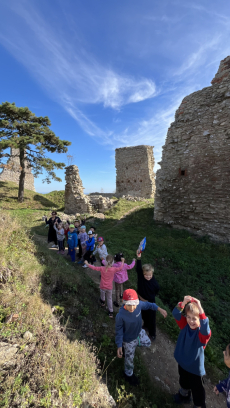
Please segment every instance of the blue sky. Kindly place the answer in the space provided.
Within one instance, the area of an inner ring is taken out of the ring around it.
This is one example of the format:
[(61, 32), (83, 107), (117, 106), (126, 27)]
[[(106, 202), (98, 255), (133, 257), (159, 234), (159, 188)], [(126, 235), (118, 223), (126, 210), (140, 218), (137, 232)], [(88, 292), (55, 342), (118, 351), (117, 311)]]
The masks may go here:
[[(210, 84), (218, 68), (220, 60), (230, 54), (230, 8), (227, 0), (202, 0), (198, 1), (166, 0), (157, 1), (151, 0), (49, 0), (2, 0), (0, 4), (1, 25), (0, 37), (1, 74), (0, 79), (1, 101), (15, 102), (17, 106), (28, 106), (36, 115), (49, 117), (52, 124), (52, 130), (61, 138), (72, 142), (68, 153), (74, 157), (74, 162), (78, 167), (86, 192), (98, 191), (111, 192), (115, 191), (115, 148), (143, 144), (154, 145), (154, 153), (157, 169), (168, 128), (183, 97)], [(58, 175), (63, 179), (62, 183), (54, 182), (48, 185), (42, 183), (42, 177), (35, 179), (35, 188), (39, 192), (64, 189), (64, 171), (57, 171)], [(68, 163), (66, 155), (51, 154), (52, 159)]]

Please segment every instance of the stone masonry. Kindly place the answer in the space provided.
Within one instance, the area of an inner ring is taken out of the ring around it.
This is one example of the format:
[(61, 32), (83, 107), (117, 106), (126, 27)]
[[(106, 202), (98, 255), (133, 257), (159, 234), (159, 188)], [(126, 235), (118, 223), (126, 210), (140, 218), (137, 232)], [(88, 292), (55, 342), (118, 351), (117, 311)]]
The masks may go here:
[(230, 55), (220, 63), (219, 70), (212, 81), (212, 85), (185, 97), (175, 115), (175, 120), (169, 127), (165, 144), (163, 148), (161, 167), (156, 173), (155, 220), (164, 222), (178, 228), (183, 228), (201, 235), (208, 235), (213, 239), (225, 242), (230, 242), (230, 123)]
[(154, 163), (153, 150), (153, 146), (140, 145), (140, 146), (120, 148), (116, 149), (116, 191), (115, 196), (120, 197), (124, 195), (129, 195), (139, 197), (150, 198), (154, 197), (155, 187), (155, 175), (153, 171)]
[(89, 213), (93, 210), (89, 200), (87, 196), (84, 195), (84, 190), (81, 179), (79, 173), (78, 167), (75, 165), (71, 165), (66, 167), (65, 176), (66, 183), (65, 188), (65, 214), (85, 213)]
[[(3, 168), (2, 172), (0, 174), (0, 181), (10, 181), (19, 184), (20, 171), (19, 150), (17, 149), (11, 149), (11, 155), (7, 163)], [(25, 189), (36, 191), (34, 185), (34, 177), (30, 169), (26, 163)]]
[(114, 201), (107, 197), (103, 197), (100, 195), (94, 195), (92, 194), (88, 196), (84, 195), (84, 190), (81, 179), (79, 173), (78, 167), (74, 165), (66, 167), (66, 172), (65, 180), (66, 178), (65, 193), (65, 214), (73, 214), (92, 213), (96, 211), (102, 212), (102, 213), (108, 209), (113, 205)]

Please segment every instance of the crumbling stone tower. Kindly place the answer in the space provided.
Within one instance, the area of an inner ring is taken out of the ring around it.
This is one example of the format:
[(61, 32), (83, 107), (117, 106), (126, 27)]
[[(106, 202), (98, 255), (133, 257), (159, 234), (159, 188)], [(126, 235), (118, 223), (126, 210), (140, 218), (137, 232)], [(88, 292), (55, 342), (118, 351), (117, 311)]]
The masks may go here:
[(65, 176), (66, 183), (65, 188), (65, 213), (70, 214), (83, 213), (92, 212), (92, 207), (88, 197), (84, 195), (84, 190), (81, 179), (79, 173), (78, 167), (75, 165), (71, 165), (66, 167)]
[[(19, 184), (20, 170), (19, 150), (17, 149), (11, 149), (11, 155), (5, 166), (0, 174), (0, 181), (10, 181)], [(34, 185), (34, 177), (32, 173), (31, 172), (31, 168), (26, 164), (25, 188), (36, 192)]]
[(115, 150), (116, 164), (116, 196), (120, 197), (123, 195), (129, 195), (148, 198), (154, 197), (155, 187), (155, 175), (153, 171), (154, 163), (153, 150), (153, 146), (140, 145), (140, 146), (120, 148)]
[(156, 174), (156, 190), (154, 219), (168, 223), (175, 227), (188, 229), (201, 235), (208, 234), (214, 239), (230, 242), (230, 128), (230, 55), (220, 63), (219, 69), (212, 82), (212, 86), (207, 87), (184, 98), (175, 115), (175, 120), (168, 130), (167, 136), (162, 155), (161, 168)]

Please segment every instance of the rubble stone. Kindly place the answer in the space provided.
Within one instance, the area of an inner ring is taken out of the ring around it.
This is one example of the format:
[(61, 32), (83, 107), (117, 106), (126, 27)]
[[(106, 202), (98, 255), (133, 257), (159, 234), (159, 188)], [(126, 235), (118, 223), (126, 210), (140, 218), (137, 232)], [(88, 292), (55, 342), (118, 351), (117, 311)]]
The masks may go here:
[(121, 197), (127, 195), (148, 198), (154, 197), (155, 189), (155, 175), (153, 171), (154, 163), (153, 150), (153, 146), (141, 145), (140, 146), (120, 148), (116, 150), (116, 190), (115, 197)]
[[(17, 149), (11, 149), (11, 155), (7, 163), (3, 168), (2, 172), (0, 174), (0, 181), (9, 181), (14, 182), (18, 184), (21, 170), (20, 169), (19, 150)], [(28, 167), (28, 163), (26, 163), (26, 168), (25, 185), (25, 189), (30, 189), (28, 190), (36, 191), (34, 185), (34, 177), (32, 173), (31, 174), (31, 169), (32, 168)]]
[(154, 216), (155, 220), (164, 222), (178, 228), (183, 228), (201, 235), (208, 235), (213, 239), (225, 242), (230, 242), (230, 213), (229, 208), (230, 186), (230, 168), (229, 164), (230, 150), (230, 56), (221, 61), (219, 69), (212, 82), (212, 86), (207, 87), (184, 98), (175, 115), (175, 120), (169, 127), (165, 144), (163, 148), (161, 167), (156, 174), (156, 188)]

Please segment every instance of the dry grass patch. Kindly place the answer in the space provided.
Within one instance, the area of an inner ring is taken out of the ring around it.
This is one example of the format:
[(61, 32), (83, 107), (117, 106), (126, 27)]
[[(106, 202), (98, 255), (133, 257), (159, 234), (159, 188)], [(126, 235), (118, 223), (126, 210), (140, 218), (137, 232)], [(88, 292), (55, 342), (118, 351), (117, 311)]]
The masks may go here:
[[(45, 269), (45, 264), (35, 257), (36, 249), (34, 244), (20, 225), (5, 214), (1, 214), (0, 233), (4, 237), (0, 250), (0, 276), (1, 280), (0, 315), (0, 341), (9, 345), (17, 344), (17, 352), (10, 367), (0, 367), (1, 382), (0, 389), (0, 406), (5, 408), (12, 407), (81, 407), (85, 401), (91, 406), (100, 407), (109, 407), (105, 397), (100, 395), (102, 386), (100, 382), (97, 360), (93, 349), (90, 350), (84, 342), (75, 341), (71, 342), (66, 338), (65, 327), (61, 327), (57, 318), (52, 315), (51, 307), (42, 300), (41, 293), (41, 283)], [(33, 334), (31, 339), (25, 339), (24, 333), (28, 331)], [(16, 316), (13, 322), (7, 323), (8, 316)]]

